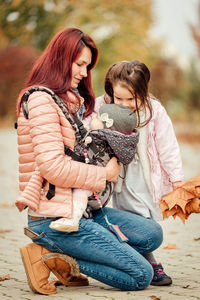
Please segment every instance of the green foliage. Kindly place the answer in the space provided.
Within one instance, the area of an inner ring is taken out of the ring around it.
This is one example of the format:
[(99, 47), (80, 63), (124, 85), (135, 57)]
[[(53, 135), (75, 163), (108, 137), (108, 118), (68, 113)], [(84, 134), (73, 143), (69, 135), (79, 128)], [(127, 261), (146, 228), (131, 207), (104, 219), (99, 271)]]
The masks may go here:
[[(147, 64), (151, 71), (151, 80), (150, 91), (172, 112), (181, 112), (181, 116), (184, 116), (183, 109), (191, 111), (194, 107), (199, 113), (200, 103), (200, 79), (196, 68), (191, 65), (190, 71), (186, 76), (174, 60), (160, 58), (160, 44), (154, 41), (150, 38), (148, 33), (153, 21), (151, 6), (153, 1), (147, 0), (100, 0), (83, 0), (85, 1), (75, 0), (0, 0), (0, 71), (1, 75), (0, 82), (0, 118), (9, 114), (15, 116), (15, 104), (18, 93), (22, 86), (28, 71), (31, 67), (38, 54), (44, 49), (50, 40), (57, 31), (65, 27), (77, 27), (92, 36), (97, 45), (100, 54), (98, 63), (93, 71), (93, 84), (96, 95), (98, 96), (104, 92), (104, 81), (105, 75), (109, 67), (117, 61), (137, 59)], [(38, 52), (34, 51), (36, 48)]]
[(127, 0), (123, 1), (119, 0), (114, 1), (110, 0), (103, 1), (91, 0), (86, 0), (80, 6), (80, 1), (74, 0), (74, 12), (68, 16), (68, 24), (82, 28), (85, 32), (89, 33), (94, 39), (98, 47), (100, 54), (99, 61), (95, 69), (94, 74), (95, 79), (94, 84), (95, 90), (97, 95), (103, 93), (103, 84), (105, 75), (108, 67), (117, 61), (138, 59), (150, 65), (156, 60), (156, 55), (159, 51), (159, 47), (149, 38), (148, 31), (152, 23), (151, 1), (145, 1)]
[(0, 20), (1, 28), (0, 35), (3, 37), (4, 41), (10, 42), (16, 44), (25, 45), (30, 44), (35, 47), (40, 49), (44, 49), (47, 43), (57, 30), (58, 26), (63, 22), (64, 17), (72, 8), (70, 3), (66, 1), (62, 0), (58, 1), (34, 0), (0, 0)]
[[(31, 65), (33, 60), (26, 51), (25, 57), (20, 57), (20, 53), (19, 48), (28, 45), (42, 51), (56, 32), (65, 27), (78, 27), (93, 37), (99, 50), (100, 56), (99, 61), (93, 73), (93, 82), (96, 95), (103, 93), (103, 86), (105, 74), (109, 66), (115, 62), (121, 60), (127, 60), (138, 59), (150, 64), (155, 61), (155, 56), (158, 51), (159, 47), (152, 42), (148, 36), (148, 31), (152, 22), (151, 7), (151, 1), (143, 0), (124, 0), (122, 3), (121, 0), (104, 0), (100, 1), (96, 0), (73, 1), (59, 0), (0, 0), (0, 33), (1, 43), (0, 48), (3, 52), (0, 55), (3, 55), (4, 59), (10, 61), (9, 67), (15, 70), (15, 63), (21, 64), (21, 68), (17, 75), (15, 71), (10, 78), (5, 79), (6, 74), (10, 74), (8, 68), (3, 64), (0, 71), (3, 75), (0, 85), (1, 95), (3, 95), (8, 88), (10, 92), (7, 95), (7, 102), (4, 103), (4, 97), (0, 96), (0, 101), (2, 108), (0, 115), (6, 114), (10, 111), (14, 116), (17, 92), (22, 87), (26, 72), (27, 67)], [(10, 59), (9, 52), (7, 57), (6, 52), (12, 44), (19, 47), (13, 55), (16, 60)]]
[(77, 27), (91, 35), (94, 39), (99, 49), (100, 55), (99, 61), (95, 71), (94, 79), (95, 77), (94, 86), (97, 94), (103, 93), (103, 83), (106, 71), (110, 65), (119, 60), (127, 60), (138, 59), (150, 64), (154, 61), (159, 49), (157, 45), (152, 42), (148, 36), (148, 31), (152, 23), (151, 6), (151, 1), (143, 0), (125, 0), (122, 4), (121, 0), (112, 1), (110, 0), (85, 0), (81, 2), (77, 0), (70, 1), (58, 0), (1, 0), (0, 5), (0, 20), (1, 28), (0, 35), (4, 41), (11, 42), (20, 45), (25, 45), (30, 44), (38, 49), (43, 50), (54, 34), (60, 29), (66, 27)]

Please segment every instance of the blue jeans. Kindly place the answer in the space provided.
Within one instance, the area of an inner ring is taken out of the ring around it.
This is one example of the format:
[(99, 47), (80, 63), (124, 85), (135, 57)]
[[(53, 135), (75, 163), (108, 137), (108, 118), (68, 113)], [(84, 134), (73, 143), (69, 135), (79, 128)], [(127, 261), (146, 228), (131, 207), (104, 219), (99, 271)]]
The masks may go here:
[(122, 232), (129, 240), (128, 242), (120, 242), (114, 234), (109, 229), (101, 210), (95, 212), (94, 217), (90, 219), (81, 218), (79, 225), (79, 231), (73, 232), (65, 232), (54, 230), (49, 227), (50, 222), (57, 218), (42, 218), (38, 220), (32, 220), (29, 216), (28, 221), (28, 227), (39, 235), (32, 241), (43, 246), (53, 252), (58, 252), (70, 255), (76, 259), (80, 267), (82, 273), (111, 286), (124, 290), (138, 290), (146, 288), (151, 282), (153, 275), (153, 270), (151, 264), (141, 255), (151, 252), (160, 246), (163, 237), (161, 226), (154, 221), (135, 214), (107, 207), (104, 210), (111, 224), (117, 224)]

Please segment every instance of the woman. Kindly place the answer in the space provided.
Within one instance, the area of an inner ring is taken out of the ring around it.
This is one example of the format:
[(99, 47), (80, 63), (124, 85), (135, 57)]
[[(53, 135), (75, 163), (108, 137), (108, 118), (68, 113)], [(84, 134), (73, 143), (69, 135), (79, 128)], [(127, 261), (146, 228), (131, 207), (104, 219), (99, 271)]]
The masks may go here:
[[(146, 288), (152, 280), (153, 272), (152, 267), (142, 255), (155, 249), (162, 243), (162, 228), (153, 221), (122, 211), (110, 208), (104, 208), (110, 222), (118, 225), (120, 229), (128, 239), (128, 243), (120, 243), (116, 236), (110, 231), (101, 210), (96, 211), (91, 219), (80, 218), (79, 231), (70, 233), (57, 231), (48, 227), (50, 223), (60, 217), (70, 218), (73, 214), (72, 199), (72, 188), (79, 188), (86, 189), (96, 192), (104, 189), (107, 181), (115, 182), (118, 176), (119, 168), (116, 158), (112, 158), (105, 167), (95, 166), (75, 161), (63, 151), (65, 145), (73, 150), (75, 143), (75, 132), (63, 112), (48, 93), (39, 91), (32, 93), (28, 99), (28, 119), (25, 118), (21, 104), (22, 95), (31, 86), (44, 86), (51, 89), (63, 102), (70, 112), (78, 111), (79, 117), (84, 119), (85, 123), (90, 119), (95, 107), (94, 95), (91, 86), (91, 70), (97, 61), (98, 51), (92, 39), (77, 28), (69, 28), (61, 31), (53, 38), (42, 55), (36, 63), (18, 100), (18, 135), (20, 195), (16, 203), (20, 212), (28, 206), (28, 234), (32, 239), (34, 243), (21, 248), (21, 253), (30, 286), (33, 291), (45, 294), (51, 294), (56, 292), (55, 286), (48, 282), (49, 269), (66, 285), (87, 285), (87, 279), (75, 271), (77, 266), (72, 258), (62, 254), (67, 254), (75, 258), (82, 273), (121, 290), (137, 290)], [(73, 92), (78, 101), (70, 102), (68, 98), (68, 91)], [(36, 179), (39, 172), (43, 181), (42, 188), (38, 191), (37, 186), (41, 184)], [(52, 198), (47, 197), (52, 185), (56, 187)], [(80, 102), (83, 97), (84, 103)]]

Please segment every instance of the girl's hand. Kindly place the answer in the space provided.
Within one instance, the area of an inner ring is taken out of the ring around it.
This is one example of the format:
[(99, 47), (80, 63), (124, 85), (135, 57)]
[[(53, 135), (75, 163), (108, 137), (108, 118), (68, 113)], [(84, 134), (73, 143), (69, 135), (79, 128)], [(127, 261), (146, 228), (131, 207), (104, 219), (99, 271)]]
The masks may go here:
[(118, 174), (119, 176), (120, 165), (117, 161), (116, 157), (113, 157), (107, 164), (105, 168), (106, 168), (106, 180), (109, 181), (113, 182), (117, 182)]
[(177, 182), (173, 182), (172, 185), (173, 190), (174, 190), (181, 186), (183, 183), (182, 181), (175, 181)]

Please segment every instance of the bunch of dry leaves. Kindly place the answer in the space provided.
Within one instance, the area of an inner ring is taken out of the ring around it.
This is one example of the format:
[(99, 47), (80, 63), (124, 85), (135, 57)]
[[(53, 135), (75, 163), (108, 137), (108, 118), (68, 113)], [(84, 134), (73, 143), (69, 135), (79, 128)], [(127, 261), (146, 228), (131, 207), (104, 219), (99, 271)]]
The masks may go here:
[(193, 178), (189, 180), (184, 184), (175, 190), (171, 192), (162, 198), (160, 204), (161, 211), (163, 215), (163, 218), (173, 216), (175, 220), (176, 216), (177, 216), (181, 219), (184, 224), (185, 220), (189, 217), (191, 213), (200, 213), (200, 174), (199, 174)]

